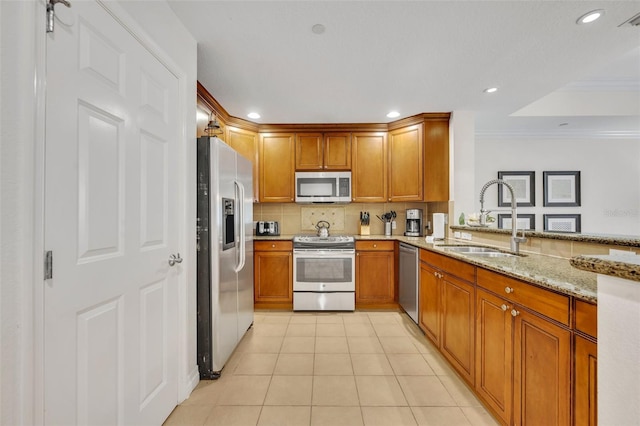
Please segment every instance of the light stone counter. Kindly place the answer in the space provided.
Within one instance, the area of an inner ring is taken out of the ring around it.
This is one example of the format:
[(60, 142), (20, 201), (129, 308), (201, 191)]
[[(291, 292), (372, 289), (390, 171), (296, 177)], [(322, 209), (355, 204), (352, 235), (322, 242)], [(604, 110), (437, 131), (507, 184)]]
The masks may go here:
[(583, 255), (572, 258), (571, 263), (575, 268), (599, 274), (607, 275), (634, 281), (640, 281), (640, 255), (625, 254), (623, 255)]
[[(568, 259), (537, 254), (527, 254), (523, 256), (496, 258), (484, 258), (468, 256), (458, 253), (447, 251), (441, 246), (448, 244), (464, 244), (459, 241), (450, 240), (438, 241), (434, 243), (427, 243), (424, 237), (386, 236), (382, 235), (361, 236), (355, 235), (356, 240), (388, 240), (405, 242), (414, 246), (467, 262), (471, 264), (565, 294), (593, 303), (597, 302), (597, 286), (595, 273), (577, 269), (573, 267)], [(291, 240), (294, 235), (284, 235), (277, 237), (254, 237), (255, 241), (266, 240)], [(483, 245), (474, 243), (470, 245)]]

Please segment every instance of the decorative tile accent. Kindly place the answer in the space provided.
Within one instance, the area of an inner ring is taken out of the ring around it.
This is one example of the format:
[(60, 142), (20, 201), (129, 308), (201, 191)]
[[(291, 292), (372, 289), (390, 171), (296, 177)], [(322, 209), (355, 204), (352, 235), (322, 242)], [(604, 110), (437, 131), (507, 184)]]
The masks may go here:
[(310, 206), (308, 207), (301, 207), (301, 231), (315, 231), (317, 222), (323, 220), (329, 222), (330, 226), (329, 230), (330, 234), (335, 231), (344, 231), (345, 227), (345, 207), (322, 207)]

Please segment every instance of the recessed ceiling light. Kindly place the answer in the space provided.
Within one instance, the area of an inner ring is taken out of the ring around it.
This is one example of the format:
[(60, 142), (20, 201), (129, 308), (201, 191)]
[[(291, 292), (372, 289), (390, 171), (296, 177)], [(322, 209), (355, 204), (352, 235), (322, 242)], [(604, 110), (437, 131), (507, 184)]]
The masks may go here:
[(494, 93), (499, 89), (496, 87), (489, 87), (491, 88), (487, 88), (482, 92), (489, 93)]
[(316, 24), (312, 26), (312, 32), (319, 35), (324, 33), (326, 28), (325, 27), (324, 25), (320, 24)]
[(390, 111), (386, 116), (389, 118), (395, 118), (400, 116), (400, 113), (397, 111)]
[(255, 112), (249, 112), (251, 113), (247, 114), (247, 117), (253, 119), (258, 119), (262, 116), (259, 113)]
[(593, 22), (598, 19), (605, 14), (605, 10), (603, 9), (598, 9), (589, 12), (581, 16), (576, 22), (578, 24), (585, 24)]

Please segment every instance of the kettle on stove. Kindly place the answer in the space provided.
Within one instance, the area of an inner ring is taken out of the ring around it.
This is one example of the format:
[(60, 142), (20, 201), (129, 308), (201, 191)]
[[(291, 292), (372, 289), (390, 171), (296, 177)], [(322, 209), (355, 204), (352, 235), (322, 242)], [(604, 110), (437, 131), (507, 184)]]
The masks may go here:
[(329, 235), (329, 229), (330, 225), (329, 222), (323, 220), (319, 220), (315, 226), (317, 230), (317, 236), (321, 237), (322, 238), (327, 238)]

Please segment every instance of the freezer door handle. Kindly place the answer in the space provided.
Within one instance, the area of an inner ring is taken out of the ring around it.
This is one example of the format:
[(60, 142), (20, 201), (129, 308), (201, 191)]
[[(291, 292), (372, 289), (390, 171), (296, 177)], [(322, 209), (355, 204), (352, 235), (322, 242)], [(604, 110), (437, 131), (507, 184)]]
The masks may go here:
[(237, 255), (237, 266), (233, 269), (237, 272), (241, 271), (244, 267), (246, 262), (245, 243), (246, 232), (245, 227), (245, 215), (244, 206), (245, 190), (243, 184), (238, 181), (234, 181), (236, 192), (236, 205), (239, 212), (237, 221), (239, 228), (239, 241)]

